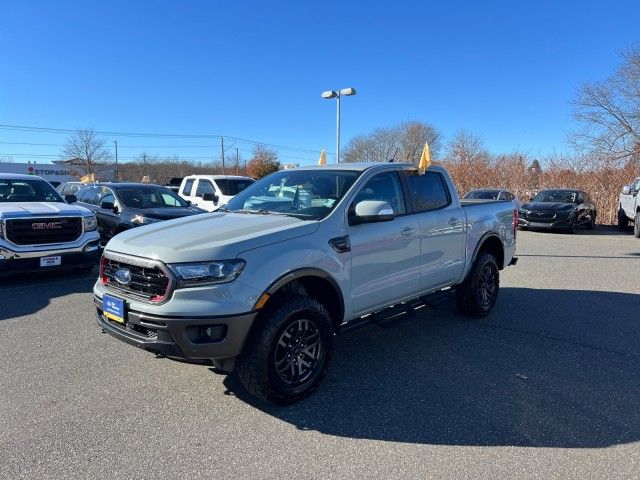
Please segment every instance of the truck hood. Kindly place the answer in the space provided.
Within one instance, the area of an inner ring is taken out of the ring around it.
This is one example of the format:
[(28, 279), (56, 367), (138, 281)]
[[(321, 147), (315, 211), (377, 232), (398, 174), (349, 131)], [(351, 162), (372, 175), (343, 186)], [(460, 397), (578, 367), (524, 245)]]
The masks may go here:
[(157, 259), (166, 263), (173, 263), (231, 259), (236, 257), (242, 252), (313, 233), (318, 227), (318, 222), (302, 220), (287, 216), (270, 214), (266, 215), (225, 212), (215, 212), (196, 215), (131, 229), (116, 236), (107, 243), (106, 250), (148, 258)]
[(91, 213), (89, 210), (76, 205), (72, 205), (60, 202), (0, 202), (0, 218), (5, 219), (17, 217), (32, 216), (87, 216)]
[(162, 220), (166, 220), (185, 217), (186, 216), (204, 213), (205, 211), (196, 207), (189, 207), (183, 208), (170, 207), (166, 208), (140, 209), (136, 209), (135, 212), (143, 216)]

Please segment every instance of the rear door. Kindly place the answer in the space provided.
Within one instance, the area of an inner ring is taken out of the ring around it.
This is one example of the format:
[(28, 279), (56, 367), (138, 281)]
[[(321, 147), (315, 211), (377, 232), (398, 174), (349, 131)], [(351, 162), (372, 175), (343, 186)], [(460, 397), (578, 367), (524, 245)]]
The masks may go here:
[(418, 292), (420, 279), (420, 270), (418, 262), (420, 251), (420, 243), (417, 235), (419, 226), (416, 216), (411, 214), (398, 172), (383, 172), (374, 176), (361, 188), (350, 206), (351, 211), (360, 200), (380, 200), (388, 202), (393, 208), (397, 216), (391, 221), (353, 225), (348, 226), (351, 248), (352, 262), (351, 271), (353, 309), (356, 314), (361, 314), (376, 307), (389, 304)]
[(461, 207), (453, 200), (444, 177), (439, 171), (428, 171), (421, 175), (416, 172), (406, 172), (406, 178), (413, 201), (413, 207), (419, 222), (419, 229), (418, 236), (421, 248), (420, 270), (421, 268), (420, 290), (425, 291), (448, 285), (458, 280), (463, 272), (465, 264), (465, 246), (466, 238), (465, 217)]
[[(117, 228), (120, 223), (121, 208), (114, 193), (110, 188), (102, 187), (98, 194), (98, 208), (95, 213), (98, 220), (98, 230), (103, 240), (107, 241), (114, 236)], [(102, 203), (105, 202), (113, 204), (117, 210), (102, 208)]]

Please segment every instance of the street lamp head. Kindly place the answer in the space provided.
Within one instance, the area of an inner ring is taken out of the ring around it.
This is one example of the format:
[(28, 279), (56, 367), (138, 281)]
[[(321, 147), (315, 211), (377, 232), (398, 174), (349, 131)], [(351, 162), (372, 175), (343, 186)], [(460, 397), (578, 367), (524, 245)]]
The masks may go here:
[(339, 93), (340, 93), (341, 96), (347, 96), (356, 95), (356, 93), (357, 93), (355, 89), (350, 87), (351, 88), (345, 88), (341, 89)]
[(334, 98), (338, 96), (338, 93), (332, 90), (330, 91), (326, 91), (321, 93), (321, 97), (325, 99), (329, 99)]

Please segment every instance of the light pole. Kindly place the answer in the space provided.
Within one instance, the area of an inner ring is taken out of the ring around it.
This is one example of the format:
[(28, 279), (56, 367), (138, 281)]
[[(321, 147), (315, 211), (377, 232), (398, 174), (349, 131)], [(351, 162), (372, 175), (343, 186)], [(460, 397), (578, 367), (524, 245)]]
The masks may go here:
[(113, 142), (115, 146), (115, 181), (118, 182), (118, 147), (117, 140), (114, 140)]
[(326, 91), (321, 93), (322, 98), (327, 99), (337, 98), (336, 129), (336, 163), (340, 163), (340, 102), (341, 96), (349, 96), (356, 95), (357, 91), (353, 88), (344, 88), (338, 91)]

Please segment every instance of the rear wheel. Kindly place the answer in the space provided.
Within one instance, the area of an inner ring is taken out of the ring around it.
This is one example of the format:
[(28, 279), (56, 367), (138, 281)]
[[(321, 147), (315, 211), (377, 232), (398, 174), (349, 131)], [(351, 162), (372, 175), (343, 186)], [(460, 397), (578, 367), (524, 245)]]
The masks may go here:
[(458, 307), (462, 313), (473, 318), (482, 318), (489, 314), (496, 302), (499, 290), (499, 271), (497, 263), (493, 255), (486, 253), (478, 257), (474, 263), (471, 271), (463, 283), (457, 289)]
[(638, 212), (637, 212), (634, 218), (634, 235), (636, 238), (640, 238), (640, 211)]
[(314, 298), (297, 295), (288, 295), (257, 319), (255, 324), (247, 339), (246, 345), (236, 364), (239, 379), (250, 394), (259, 399), (279, 404), (289, 404), (303, 399), (314, 391), (327, 371), (330, 360), (333, 331), (330, 316), (325, 307)]
[(629, 221), (626, 215), (622, 209), (619, 209), (618, 214), (618, 229), (623, 231), (627, 229), (628, 227)]

